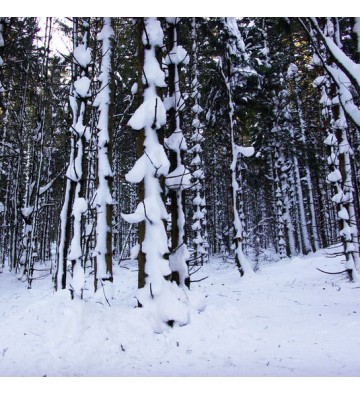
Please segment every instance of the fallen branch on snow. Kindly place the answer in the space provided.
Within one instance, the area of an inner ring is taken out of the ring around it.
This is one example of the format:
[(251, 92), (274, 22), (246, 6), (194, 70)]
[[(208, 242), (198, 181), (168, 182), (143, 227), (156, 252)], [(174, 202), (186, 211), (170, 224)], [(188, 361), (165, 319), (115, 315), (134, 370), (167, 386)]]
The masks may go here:
[(326, 274), (337, 275), (335, 274), (340, 274), (348, 272), (348, 269), (342, 270), (344, 271), (336, 272), (329, 272), (322, 270), (318, 268), (315, 268), (319, 271)]

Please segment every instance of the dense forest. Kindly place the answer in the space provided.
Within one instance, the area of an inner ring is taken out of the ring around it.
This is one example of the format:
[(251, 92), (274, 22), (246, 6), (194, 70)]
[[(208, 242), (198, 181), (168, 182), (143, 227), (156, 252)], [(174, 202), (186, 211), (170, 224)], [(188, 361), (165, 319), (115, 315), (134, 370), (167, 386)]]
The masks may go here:
[[(359, 281), (360, 171), (360, 18), (97, 18), (38, 18), (0, 17), (0, 274), (11, 270), (29, 289), (37, 287), (37, 280), (51, 276), (55, 290), (69, 290), (69, 299), (83, 298), (96, 291), (108, 297), (114, 276), (113, 268), (129, 259), (138, 260), (138, 284), (133, 284), (139, 306), (167, 306), (159, 316), (163, 322), (186, 324), (184, 289), (190, 288), (194, 277), (214, 254), (232, 258), (240, 277), (256, 272), (261, 262), (301, 256), (341, 243), (344, 269), (349, 281)], [(59, 39), (66, 43), (68, 50), (58, 48)]]

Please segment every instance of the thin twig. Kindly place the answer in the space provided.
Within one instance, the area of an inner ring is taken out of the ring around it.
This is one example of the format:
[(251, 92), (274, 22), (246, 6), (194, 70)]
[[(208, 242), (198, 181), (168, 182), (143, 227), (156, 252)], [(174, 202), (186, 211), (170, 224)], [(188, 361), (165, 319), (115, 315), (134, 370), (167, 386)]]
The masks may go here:
[(198, 282), (202, 281), (208, 278), (208, 276), (205, 277), (201, 279), (195, 280), (190, 280), (191, 283)]
[(315, 268), (319, 271), (326, 274), (336, 275), (337, 274), (341, 274), (349, 271), (348, 270), (348, 269), (338, 272), (329, 272), (322, 270), (318, 268)]
[(106, 296), (104, 288), (103, 281), (100, 281), (100, 282), (102, 286), (104, 297), (106, 301), (109, 306), (110, 308), (111, 306)]

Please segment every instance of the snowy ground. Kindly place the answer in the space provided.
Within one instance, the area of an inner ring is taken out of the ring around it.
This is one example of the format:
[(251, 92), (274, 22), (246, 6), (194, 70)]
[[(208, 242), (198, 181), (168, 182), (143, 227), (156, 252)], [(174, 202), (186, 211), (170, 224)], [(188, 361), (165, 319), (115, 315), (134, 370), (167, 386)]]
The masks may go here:
[(68, 292), (54, 293), (50, 278), (35, 282), (32, 290), (27, 290), (26, 285), (11, 274), (3, 272), (0, 277), (0, 376), (237, 376), (360, 376), (360, 285), (349, 283), (344, 274), (330, 275), (319, 272), (316, 268), (336, 272), (343, 269), (339, 257), (329, 258), (322, 252), (310, 256), (263, 265), (253, 278), (241, 279), (231, 260), (227, 262), (214, 258), (197, 274), (198, 278), (208, 276), (206, 280), (193, 284), (193, 288), (206, 295), (206, 309), (200, 313), (193, 311), (190, 325), (170, 329), (156, 335), (142, 309), (135, 308), (136, 266), (126, 261), (122, 263), (128, 268), (116, 268), (115, 299), (109, 300), (111, 307), (94, 302), (70, 301)]

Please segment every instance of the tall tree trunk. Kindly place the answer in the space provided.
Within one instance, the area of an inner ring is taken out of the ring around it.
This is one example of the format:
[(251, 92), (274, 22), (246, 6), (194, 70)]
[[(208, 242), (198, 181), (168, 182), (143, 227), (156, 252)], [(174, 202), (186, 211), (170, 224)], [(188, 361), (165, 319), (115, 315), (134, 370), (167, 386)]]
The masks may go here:
[(200, 114), (204, 111), (200, 105), (200, 89), (198, 65), (197, 35), (196, 24), (196, 18), (192, 18), (192, 28), (191, 33), (192, 41), (191, 96), (193, 99), (192, 116), (192, 120), (193, 133), (190, 139), (194, 144), (190, 150), (194, 157), (191, 162), (194, 169), (192, 176), (194, 180), (194, 198), (192, 202), (195, 208), (194, 211), (192, 228), (194, 232), (194, 265), (203, 264), (204, 258), (207, 254), (206, 249), (208, 243), (205, 236), (206, 232), (206, 206), (203, 183), (205, 178), (204, 172), (202, 169), (202, 150), (201, 145), (204, 141), (203, 129), (204, 125), (200, 122)]
[(172, 273), (172, 278), (178, 285), (190, 287), (190, 280), (187, 263), (189, 255), (185, 239), (185, 189), (189, 189), (190, 185), (190, 171), (183, 165), (184, 154), (187, 150), (187, 146), (185, 138), (181, 129), (181, 113), (184, 109), (184, 102), (180, 88), (180, 69), (181, 65), (188, 64), (189, 58), (187, 53), (182, 46), (178, 45), (178, 37), (177, 26), (180, 18), (167, 18), (169, 26), (168, 31), (168, 54), (165, 59), (165, 63), (168, 65), (169, 83), (169, 92), (168, 101), (172, 103), (169, 112), (169, 126), (171, 134), (165, 141), (166, 146), (170, 151), (169, 157), (170, 161), (170, 172), (166, 178), (166, 185), (169, 190), (169, 194), (171, 201), (171, 250), (169, 258), (170, 266)]
[[(138, 205), (133, 214), (122, 214), (123, 218), (130, 223), (145, 222), (144, 239), (139, 238), (139, 251), (141, 251), (144, 266), (143, 270), (145, 283), (138, 291), (138, 304), (149, 311), (152, 317), (155, 331), (161, 332), (163, 323), (171, 325), (175, 322), (184, 325), (189, 321), (187, 302), (184, 293), (174, 282), (170, 282), (171, 271), (167, 257), (169, 253), (167, 236), (164, 222), (168, 217), (162, 196), (163, 192), (161, 179), (168, 174), (170, 164), (158, 136), (157, 132), (166, 122), (166, 111), (163, 103), (158, 94), (158, 88), (165, 87), (165, 76), (161, 69), (157, 56), (157, 49), (163, 46), (163, 34), (160, 21), (155, 18), (139, 18), (137, 22), (141, 24), (141, 49), (139, 53), (143, 62), (141, 69), (143, 102), (130, 119), (129, 124), (134, 130), (143, 130), (144, 137), (142, 154), (136, 162), (132, 170), (125, 175), (126, 180), (132, 183), (143, 183), (144, 198)], [(139, 259), (139, 264), (143, 263)], [(164, 309), (165, 304), (168, 308)]]
[(103, 27), (98, 37), (102, 42), (102, 56), (100, 72), (100, 79), (101, 83), (100, 90), (94, 102), (94, 106), (98, 108), (99, 113), (98, 130), (98, 170), (97, 181), (98, 187), (96, 193), (95, 204), (97, 208), (96, 235), (96, 244), (95, 251), (96, 255), (95, 268), (95, 292), (101, 283), (102, 287), (105, 281), (113, 282), (112, 259), (112, 186), (113, 173), (111, 169), (112, 161), (112, 137), (113, 133), (112, 129), (113, 105), (114, 98), (113, 91), (113, 80), (112, 39), (114, 35), (111, 18), (104, 18), (103, 23)]
[[(70, 93), (70, 105), (72, 112), (72, 118), (73, 122), (70, 130), (72, 134), (72, 143), (70, 155), (70, 162), (66, 174), (67, 180), (64, 205), (61, 214), (61, 223), (59, 257), (57, 272), (56, 288), (58, 289), (61, 282), (63, 288), (66, 278), (66, 260), (72, 261), (71, 280), (69, 284), (72, 299), (76, 295), (82, 298), (85, 285), (85, 270), (83, 248), (84, 224), (83, 215), (88, 209), (88, 203), (85, 198), (86, 178), (86, 160), (85, 151), (88, 137), (88, 132), (85, 125), (86, 119), (86, 114), (87, 100), (90, 95), (90, 80), (88, 77), (88, 66), (91, 60), (91, 51), (88, 47), (89, 31), (89, 25), (86, 21), (82, 21), (83, 35), (83, 40), (79, 45), (78, 40), (78, 19), (75, 17), (73, 28), (73, 41), (74, 45), (73, 58), (73, 81)], [(70, 222), (69, 214), (74, 218)], [(69, 242), (69, 238), (72, 234), (71, 242)]]

